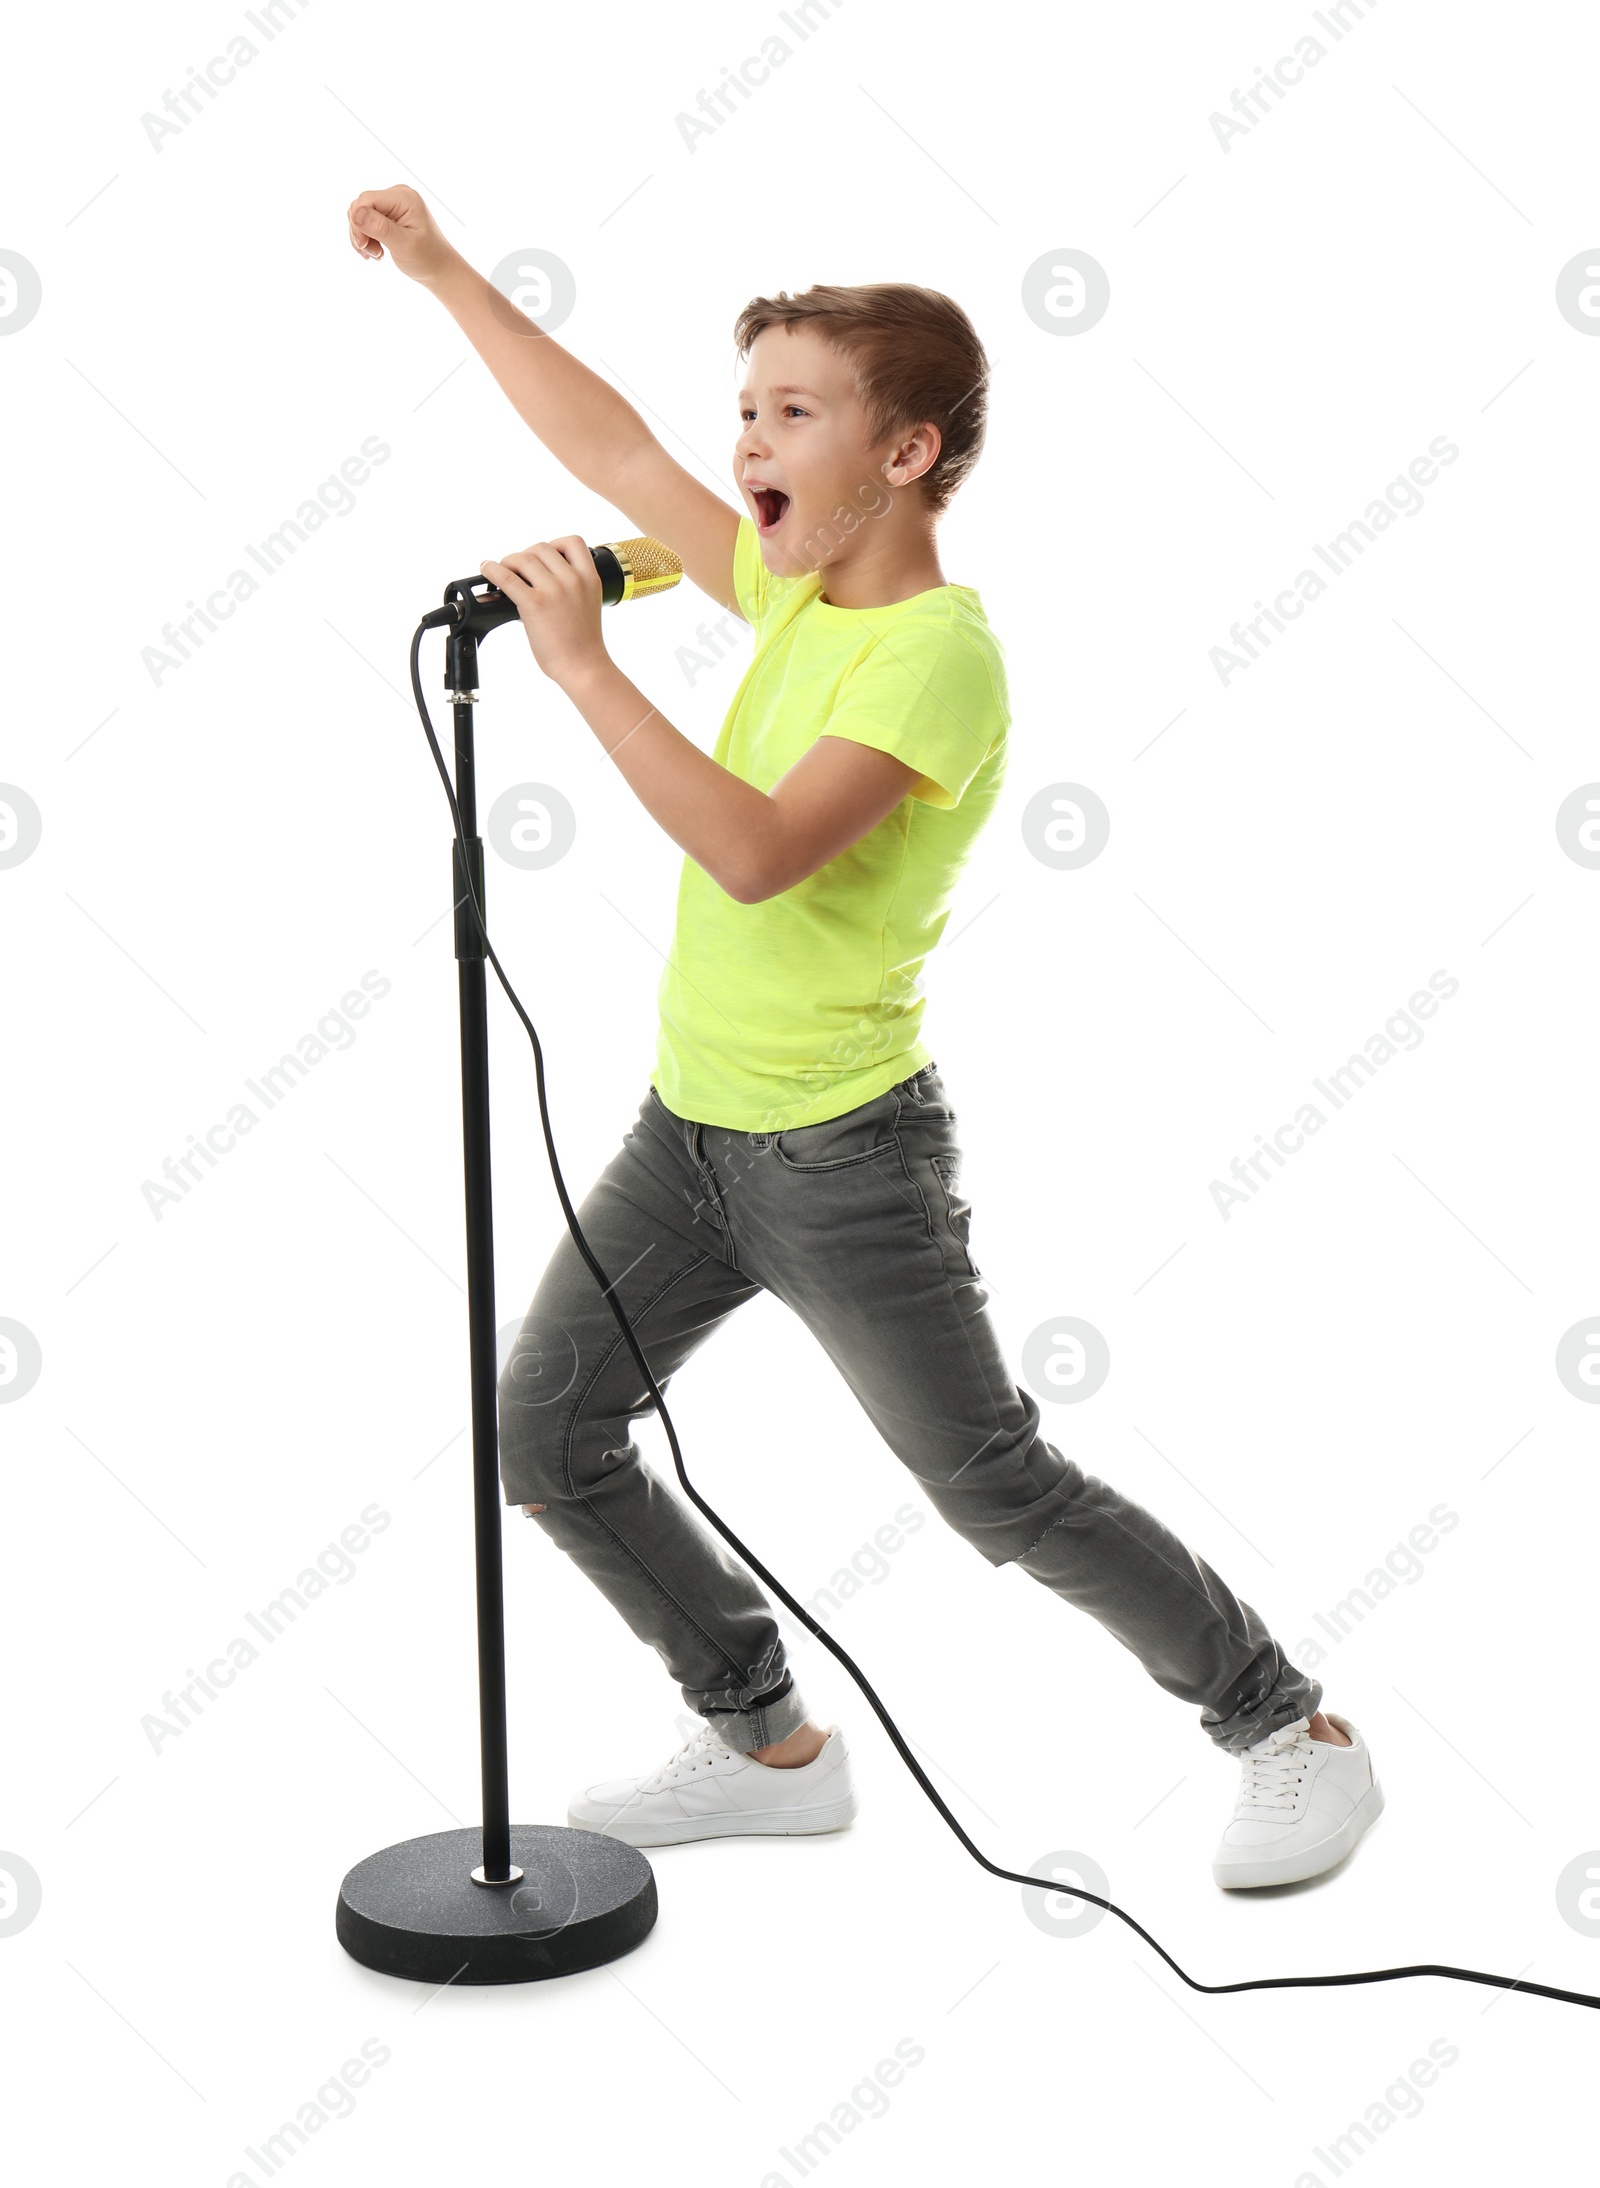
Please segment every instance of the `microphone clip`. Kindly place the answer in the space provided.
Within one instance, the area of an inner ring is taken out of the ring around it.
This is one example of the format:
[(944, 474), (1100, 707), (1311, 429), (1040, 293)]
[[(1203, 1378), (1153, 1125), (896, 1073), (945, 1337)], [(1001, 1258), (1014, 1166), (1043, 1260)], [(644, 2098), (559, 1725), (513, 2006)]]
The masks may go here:
[(504, 623), (516, 620), (518, 611), (512, 601), (480, 575), (451, 582), (444, 591), (444, 605), (421, 618), (422, 629), (443, 628), (449, 633), (444, 686), (456, 703), (470, 703), (476, 697), (477, 671), (477, 641)]
[(480, 636), (518, 616), (513, 602), (481, 576), (452, 581), (445, 589), (442, 607), (429, 612), (421, 620), (423, 629), (446, 628), (459, 632), (468, 630)]

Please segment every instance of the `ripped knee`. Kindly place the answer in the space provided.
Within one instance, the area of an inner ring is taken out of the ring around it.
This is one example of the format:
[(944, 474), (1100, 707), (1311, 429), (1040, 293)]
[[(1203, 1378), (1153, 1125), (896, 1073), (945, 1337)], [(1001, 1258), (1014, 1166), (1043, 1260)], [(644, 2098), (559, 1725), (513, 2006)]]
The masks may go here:
[(525, 1515), (532, 1516), (544, 1512), (547, 1508), (542, 1504), (530, 1503), (523, 1505), (522, 1509)]

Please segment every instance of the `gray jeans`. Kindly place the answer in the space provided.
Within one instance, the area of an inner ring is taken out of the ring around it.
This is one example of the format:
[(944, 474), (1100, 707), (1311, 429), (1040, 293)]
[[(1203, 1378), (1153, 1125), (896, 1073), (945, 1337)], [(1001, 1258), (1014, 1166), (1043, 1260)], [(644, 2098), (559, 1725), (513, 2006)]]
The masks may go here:
[[(994, 1567), (1011, 1563), (1100, 1622), (1168, 1692), (1195, 1706), (1212, 1741), (1234, 1753), (1319, 1706), (1322, 1687), (1290, 1664), (1257, 1613), (1153, 1516), (1061, 1454), (1041, 1433), (1039, 1405), (1008, 1371), (987, 1312), (988, 1294), (972, 1258), (954, 1111), (933, 1064), (841, 1117), (769, 1135), (679, 1118), (651, 1087), (624, 1141), (579, 1208), (579, 1220), (662, 1387), (735, 1308), (765, 1289), (793, 1310), (822, 1344), (876, 1429), (944, 1520)], [(610, 1308), (568, 1234), (560, 1239), (499, 1380), (500, 1465), (506, 1503), (542, 1505), (534, 1522), (582, 1568), (731, 1748), (745, 1752), (783, 1739), (808, 1718), (769, 1601), (744, 1566), (680, 1493), (645, 1464), (631, 1424), (654, 1409)], [(774, 1406), (751, 1440), (799, 1458), (805, 1429)], [(755, 1544), (765, 1561), (781, 1571), (782, 1545)], [(1032, 1669), (1016, 1685), (1036, 1698), (1041, 1674)], [(1068, 1728), (1071, 1698), (1062, 1692), (1056, 1719)]]

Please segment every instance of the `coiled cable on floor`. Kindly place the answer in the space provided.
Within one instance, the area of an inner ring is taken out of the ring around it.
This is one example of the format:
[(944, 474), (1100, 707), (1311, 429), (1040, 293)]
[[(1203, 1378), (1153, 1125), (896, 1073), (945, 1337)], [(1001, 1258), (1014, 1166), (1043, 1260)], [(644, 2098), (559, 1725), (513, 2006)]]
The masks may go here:
[(420, 678), (420, 647), (427, 625), (419, 624), (411, 642), (410, 675), (417, 709), (448, 800), (468, 899), (486, 955), (533, 1048), (541, 1124), (552, 1178), (571, 1237), (602, 1290), (644, 1380), (667, 1437), (680, 1485), (695, 1507), (773, 1593), (846, 1670), (870, 1704), (908, 1770), (965, 1850), (990, 1874), (1019, 1885), (1087, 1901), (1112, 1914), (1143, 1940), (1191, 1991), (1212, 1995), (1271, 1989), (1359, 1985), (1431, 1976), (1524, 1992), (1579, 2006), (1600, 2008), (1600, 1996), (1446, 1964), (1428, 1963), (1322, 1975), (1265, 1977), (1212, 1985), (1190, 1976), (1150, 1932), (1121, 1907), (1087, 1889), (1009, 1870), (986, 1855), (968, 1834), (916, 1760), (888, 1710), (859, 1666), (749, 1549), (697, 1491), (687, 1474), (675, 1429), (662, 1394), (610, 1280), (590, 1248), (568, 1194), (553, 1139), (547, 1106), (543, 1052), (535, 1027), (496, 954), (472, 882), (472, 868), (455, 791), (428, 713)]

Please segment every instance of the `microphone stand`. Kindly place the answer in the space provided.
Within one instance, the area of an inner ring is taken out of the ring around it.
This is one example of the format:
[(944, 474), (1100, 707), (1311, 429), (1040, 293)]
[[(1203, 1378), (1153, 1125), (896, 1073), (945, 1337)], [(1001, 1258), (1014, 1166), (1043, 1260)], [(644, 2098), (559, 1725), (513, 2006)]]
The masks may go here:
[(454, 716), (454, 786), (462, 832), (452, 845), (454, 945), (458, 968), (472, 1433), (482, 1824), (398, 1842), (356, 1864), (342, 1880), (335, 1929), (343, 1948), (365, 1966), (416, 1981), (481, 1985), (539, 1980), (601, 1965), (633, 1949), (652, 1929), (659, 1908), (653, 1871), (641, 1851), (607, 1834), (561, 1826), (511, 1826), (509, 1811), (496, 1355), (485, 953), (468, 894), (467, 875), (485, 916), (483, 841), (477, 833), (473, 717), (477, 697), (478, 639), (517, 612), (485, 579), (454, 581), (424, 624), (449, 628), (446, 678)]

